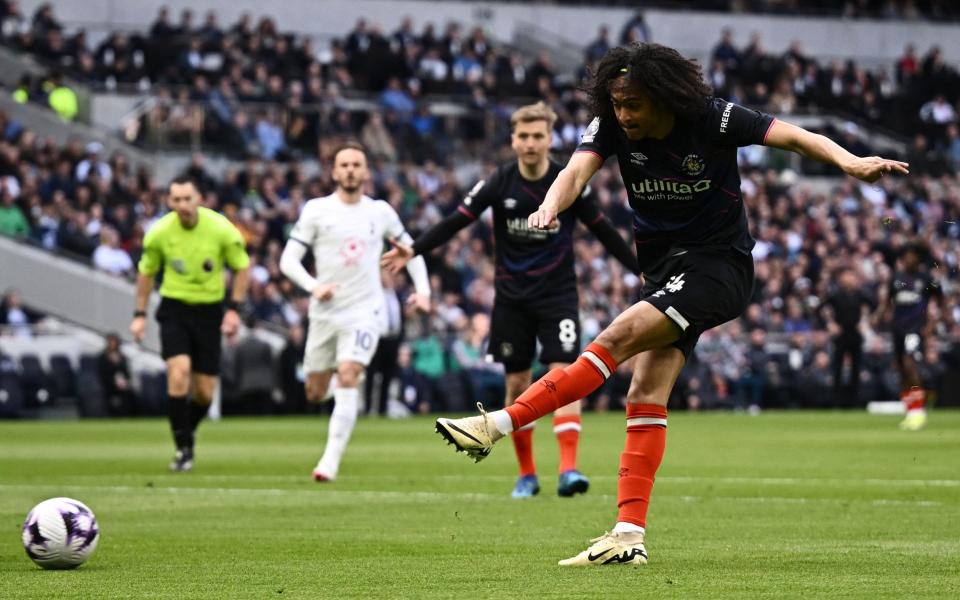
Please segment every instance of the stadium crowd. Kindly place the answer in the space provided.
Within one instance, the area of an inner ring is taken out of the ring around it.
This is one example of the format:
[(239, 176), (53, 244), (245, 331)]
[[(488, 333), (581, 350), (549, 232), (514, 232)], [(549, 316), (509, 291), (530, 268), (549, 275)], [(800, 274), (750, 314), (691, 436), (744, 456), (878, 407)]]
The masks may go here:
[[(311, 41), (279, 34), (271, 20), (245, 17), (231, 27), (220, 27), (213, 12), (198, 26), (187, 9), (175, 25), (164, 8), (148, 33), (132, 36), (117, 32), (91, 52), (82, 31), (67, 37), (48, 4), (27, 21), (10, 0), (0, 0), (0, 30), (6, 43), (52, 60), (77, 80), (96, 85), (135, 84), (151, 88), (160, 100), (163, 127), (203, 127), (203, 134), (242, 151), (245, 162), (215, 178), (197, 154), (188, 172), (203, 189), (206, 205), (225, 213), (245, 236), (253, 259), (249, 312), (251, 321), (285, 330), (292, 346), (281, 356), (280, 380), (288, 398), (299, 397), (295, 366), (307, 300), (278, 271), (281, 248), (304, 202), (333, 189), (326, 168), (311, 177), (293, 157), (318, 155), (325, 166), (334, 145), (358, 134), (370, 151), (374, 176), (368, 193), (391, 203), (414, 235), (454, 209), (473, 182), (458, 178), (447, 158), (458, 139), (474, 140), (488, 174), (496, 162), (513, 158), (505, 142), (508, 103), (524, 96), (544, 97), (561, 116), (555, 135), (558, 152), (572, 148), (588, 119), (577, 78), (559, 78), (544, 56), (532, 62), (487, 38), (481, 28), (466, 32), (455, 23), (438, 32), (428, 24), (417, 33), (410, 22), (388, 36), (363, 20), (321, 60)], [(676, 404), (692, 408), (831, 405), (897, 397), (883, 321), (864, 319), (867, 352), (857, 401), (835, 387), (830, 338), (836, 325), (821, 305), (834, 290), (839, 269), (853, 267), (863, 290), (875, 300), (889, 283), (900, 250), (910, 241), (923, 240), (931, 250), (930, 269), (960, 323), (960, 137), (957, 126), (958, 77), (934, 47), (922, 60), (908, 51), (892, 73), (845, 64), (819, 65), (796, 43), (784, 57), (766, 53), (758, 36), (739, 49), (729, 31), (715, 48), (706, 74), (715, 88), (732, 99), (787, 115), (800, 107), (850, 111), (866, 122), (878, 122), (875, 111), (892, 109), (902, 127), (918, 127), (909, 156), (913, 175), (869, 186), (847, 181), (827, 192), (808, 187), (791, 171), (777, 171), (778, 155), (760, 147), (742, 150), (743, 190), (756, 238), (757, 284), (752, 305), (741, 319), (705, 335), (677, 390)], [(129, 277), (134, 273), (145, 231), (164, 211), (164, 186), (144, 170), (133, 170), (121, 153), (106, 157), (100, 144), (75, 140), (60, 148), (0, 113), (0, 234), (30, 239), (44, 248), (88, 259), (96, 268)], [(432, 315), (406, 319), (399, 361), (400, 397), (416, 410), (447, 410), (450, 399), (484, 395), (501, 398), (498, 369), (484, 361), (485, 320), (474, 316), (490, 312), (494, 292), (490, 227), (483, 223), (463, 232), (428, 261), (435, 294)], [(633, 300), (641, 282), (604, 254), (601, 245), (582, 231), (576, 242), (585, 343)], [(630, 213), (616, 167), (606, 166), (593, 181), (602, 208), (627, 237)], [(443, 120), (431, 114), (422, 98), (429, 94), (459, 95), (485, 115), (482, 123)], [(935, 317), (939, 342), (929, 345), (925, 371), (933, 390), (945, 364), (938, 355), (956, 351), (959, 334)], [(591, 400), (597, 410), (621, 400), (628, 378), (616, 377)], [(345, 108), (344, 93), (375, 93), (380, 109), (355, 112)], [(604, 30), (585, 49), (585, 70), (612, 44)], [(650, 36), (641, 18), (624, 26), (620, 41)], [(850, 127), (844, 140), (856, 154), (869, 152)], [(191, 110), (198, 102), (217, 119), (200, 119)], [(304, 106), (303, 122), (289, 118)]]
[[(830, 332), (833, 325), (820, 306), (833, 290), (839, 268), (854, 267), (864, 290), (875, 299), (889, 282), (900, 249), (911, 240), (922, 239), (931, 247), (930, 269), (954, 313), (952, 323), (960, 322), (960, 182), (955, 175), (888, 178), (875, 187), (845, 182), (827, 193), (814, 192), (803, 183), (759, 166), (746, 167), (742, 186), (756, 237), (757, 284), (752, 305), (741, 319), (704, 336), (676, 402), (694, 407), (735, 406), (768, 403), (805, 406), (839, 399), (823, 390), (832, 388)], [(74, 142), (61, 147), (37, 137), (0, 113), (0, 234), (28, 238), (48, 250), (67, 252), (91, 261), (96, 268), (130, 277), (141, 252), (143, 233), (164, 210), (164, 187), (145, 171), (134, 172), (120, 154), (105, 158), (99, 145)], [(483, 363), (483, 323), (470, 317), (491, 311), (493, 295), (490, 227), (484, 222), (462, 232), (442, 251), (428, 257), (435, 302), (430, 318), (409, 318), (405, 324), (406, 350), (401, 352), (400, 373), (408, 400), (425, 402), (420, 410), (443, 409), (452, 385), (462, 390), (490, 389), (491, 366)], [(206, 205), (226, 213), (245, 236), (253, 259), (249, 314), (253, 321), (291, 331), (292, 344), (301, 344), (306, 298), (281, 274), (277, 263), (284, 240), (306, 199), (326, 194), (332, 188), (327, 171), (308, 178), (299, 165), (251, 161), (217, 179), (209, 174), (198, 154), (189, 170), (204, 192)], [(423, 165), (383, 163), (375, 168), (369, 194), (391, 202), (411, 232), (421, 231), (455, 208), (466, 192), (451, 170), (429, 162)], [(582, 231), (576, 242), (583, 328), (587, 341), (632, 301), (640, 281), (604, 254), (600, 244)], [(884, 323), (864, 321), (868, 349), (859, 401), (896, 396), (889, 367), (889, 347), (881, 335)], [(620, 179), (609, 165), (593, 180), (600, 206), (626, 237), (630, 214)], [(626, 378), (616, 378), (594, 401), (598, 408), (620, 400)], [(936, 378), (939, 352), (949, 350), (949, 344), (930, 344), (930, 376)], [(958, 338), (958, 330), (939, 327), (938, 334), (945, 343)], [(406, 284), (399, 285), (400, 296), (409, 292)]]
[[(576, 74), (558, 72), (546, 54), (530, 57), (487, 35), (482, 28), (451, 22), (440, 28), (431, 22), (417, 26), (408, 18), (392, 33), (362, 18), (343, 38), (330, 40), (328, 48), (318, 46), (312, 38), (280, 32), (271, 18), (245, 14), (234, 24), (223, 26), (212, 11), (198, 24), (191, 9), (183, 9), (176, 23), (164, 6), (147, 32), (114, 32), (92, 49), (82, 29), (68, 35), (49, 4), (40, 7), (29, 21), (11, 0), (0, 0), (2, 43), (45, 60), (57, 70), (43, 82), (21, 82), (20, 97), (44, 101), (58, 85), (60, 69), (81, 83), (110, 90), (131, 86), (154, 92), (155, 105), (124, 130), (128, 138), (142, 144), (205, 145), (243, 157), (286, 160), (314, 154), (321, 138), (358, 131), (375, 155), (386, 160), (447, 161), (460, 146), (474, 151), (484, 141), (506, 139), (510, 110), (525, 98), (544, 99), (558, 114), (556, 150), (571, 150), (590, 119), (580, 84), (595, 62), (614, 44), (652, 39), (641, 13), (624, 24), (615, 40), (606, 26), (585, 47), (583, 65)], [(802, 111), (839, 113), (874, 127), (883, 127), (912, 138), (911, 162), (918, 169), (936, 174), (960, 164), (960, 75), (935, 44), (922, 53), (911, 44), (895, 64), (863, 66), (851, 61), (818, 62), (795, 40), (783, 54), (767, 52), (760, 32), (753, 32), (746, 43), (737, 45), (736, 32), (726, 29), (705, 65), (706, 76), (721, 97), (783, 116)], [(440, 99), (459, 108), (451, 113), (434, 109)], [(946, 8), (935, 2), (929, 9), (934, 14)], [(862, 10), (871, 10), (867, 3), (854, 3)], [(899, 10), (893, 2), (885, 10)]]

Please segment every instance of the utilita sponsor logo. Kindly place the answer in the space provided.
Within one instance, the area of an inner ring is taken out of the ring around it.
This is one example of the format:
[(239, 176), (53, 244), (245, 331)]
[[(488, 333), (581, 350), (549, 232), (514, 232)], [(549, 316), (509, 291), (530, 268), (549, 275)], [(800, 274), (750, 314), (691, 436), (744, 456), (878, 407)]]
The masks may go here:
[(710, 189), (712, 180), (707, 179), (689, 183), (656, 179), (646, 179), (642, 181), (631, 183), (631, 189), (635, 196), (640, 197), (647, 197), (647, 199), (659, 199), (660, 196), (668, 195), (677, 198), (686, 197), (686, 199), (692, 199), (692, 194)]
[(508, 233), (525, 237), (536, 238), (545, 238), (549, 235), (555, 234), (559, 232), (559, 228), (547, 230), (543, 230), (532, 228), (528, 225), (527, 217), (519, 217), (506, 219), (506, 224)]
[(732, 102), (728, 102), (726, 105), (722, 114), (720, 125), (720, 133), (726, 133), (726, 131), (729, 121), (733, 106), (734, 106)]

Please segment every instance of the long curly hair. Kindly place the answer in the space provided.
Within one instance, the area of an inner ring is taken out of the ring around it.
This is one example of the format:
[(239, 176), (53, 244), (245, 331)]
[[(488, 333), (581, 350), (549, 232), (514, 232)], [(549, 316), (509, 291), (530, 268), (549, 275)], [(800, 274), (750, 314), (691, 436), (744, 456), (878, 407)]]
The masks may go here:
[(654, 104), (682, 119), (692, 120), (704, 113), (714, 90), (704, 81), (701, 65), (695, 60), (686, 58), (673, 48), (653, 43), (635, 43), (610, 49), (598, 63), (584, 89), (589, 96), (593, 115), (606, 119), (614, 119), (610, 93), (611, 84), (624, 77), (623, 83), (629, 88), (637, 90), (650, 97)]

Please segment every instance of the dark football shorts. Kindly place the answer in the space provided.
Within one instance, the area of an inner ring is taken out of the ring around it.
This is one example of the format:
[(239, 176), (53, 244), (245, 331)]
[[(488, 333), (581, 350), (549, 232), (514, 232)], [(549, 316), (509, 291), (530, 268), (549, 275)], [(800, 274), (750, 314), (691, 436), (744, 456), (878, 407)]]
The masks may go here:
[(491, 317), (491, 332), (488, 347), (489, 356), (494, 360), (503, 364), (507, 373), (521, 372), (530, 369), (534, 358), (538, 339), (541, 345), (540, 362), (546, 364), (558, 362), (573, 363), (580, 354), (580, 329), (578, 305), (578, 297), (573, 293), (559, 298), (548, 298), (525, 302), (496, 299)]
[(891, 337), (896, 364), (901, 364), (905, 357), (910, 357), (916, 362), (922, 362), (925, 349), (925, 341), (922, 332), (922, 326), (902, 328), (894, 326), (891, 331)]
[(156, 312), (156, 318), (160, 326), (161, 354), (165, 360), (178, 355), (189, 355), (191, 359), (191, 372), (209, 375), (218, 375), (220, 371), (221, 353), (221, 325), (223, 317), (223, 308), (220, 303), (193, 305), (169, 298), (163, 298)]
[(749, 304), (754, 284), (754, 268), (752, 256), (728, 247), (675, 247), (644, 273), (645, 282), (639, 298), (652, 304), (680, 328), (682, 336), (673, 343), (688, 359), (702, 332), (739, 317)]

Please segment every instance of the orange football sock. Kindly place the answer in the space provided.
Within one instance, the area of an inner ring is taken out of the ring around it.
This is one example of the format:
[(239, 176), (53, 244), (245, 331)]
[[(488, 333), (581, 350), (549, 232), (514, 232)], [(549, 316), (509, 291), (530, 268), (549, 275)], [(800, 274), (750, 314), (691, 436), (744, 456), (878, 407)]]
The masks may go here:
[(616, 363), (606, 349), (595, 343), (590, 343), (574, 363), (562, 369), (553, 369), (523, 392), (515, 403), (504, 410), (510, 415), (515, 431), (545, 415), (552, 413), (558, 408), (588, 395), (601, 386), (617, 367)]
[(560, 459), (559, 466), (559, 472), (563, 473), (570, 470), (576, 469), (577, 455), (579, 441), (581, 428), (581, 419), (580, 415), (566, 415), (562, 416), (555, 416), (553, 420), (553, 429), (558, 442)]
[(624, 452), (621, 456), (618, 485), (618, 522), (632, 523), (645, 528), (647, 512), (656, 472), (663, 458), (666, 438), (667, 408), (659, 405), (628, 403), (627, 408), (627, 432)]
[(514, 432), (511, 434), (519, 467), (519, 474), (521, 477), (536, 474), (535, 462), (533, 456), (533, 427), (528, 427)]
[(925, 406), (926, 392), (923, 388), (913, 387), (900, 393), (901, 400), (906, 406), (907, 411), (922, 410)]

